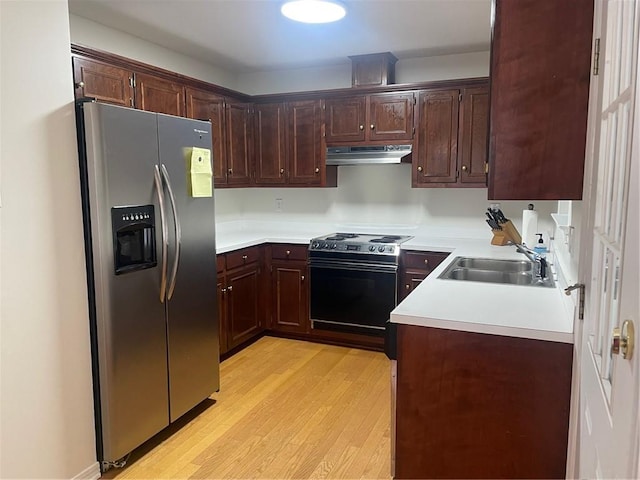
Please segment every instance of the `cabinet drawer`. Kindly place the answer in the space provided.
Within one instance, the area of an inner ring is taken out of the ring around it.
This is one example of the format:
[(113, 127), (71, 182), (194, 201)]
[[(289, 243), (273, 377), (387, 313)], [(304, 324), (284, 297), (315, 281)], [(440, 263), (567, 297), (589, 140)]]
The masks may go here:
[(426, 270), (430, 271), (437, 267), (449, 254), (447, 253), (412, 251), (402, 251), (402, 262), (405, 269), (413, 269)]
[(308, 245), (275, 244), (271, 247), (272, 253), (272, 259), (291, 260), (297, 260), (306, 261), (307, 259)]
[(218, 273), (220, 273), (224, 271), (225, 267), (225, 256), (224, 254), (220, 254), (216, 256), (217, 272)]
[(256, 245), (256, 247), (251, 247), (232, 252), (226, 254), (226, 265), (227, 269), (231, 269), (259, 261), (259, 249)]

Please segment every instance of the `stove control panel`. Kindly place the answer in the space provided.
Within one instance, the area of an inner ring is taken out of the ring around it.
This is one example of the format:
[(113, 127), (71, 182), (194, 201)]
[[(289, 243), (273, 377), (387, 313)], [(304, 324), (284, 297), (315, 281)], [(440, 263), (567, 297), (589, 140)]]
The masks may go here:
[(319, 251), (324, 250), (340, 252), (347, 252), (362, 253), (384, 255), (395, 255), (399, 254), (399, 246), (395, 244), (381, 244), (361, 243), (338, 241), (340, 242), (332, 241), (315, 240), (311, 242), (310, 250)]

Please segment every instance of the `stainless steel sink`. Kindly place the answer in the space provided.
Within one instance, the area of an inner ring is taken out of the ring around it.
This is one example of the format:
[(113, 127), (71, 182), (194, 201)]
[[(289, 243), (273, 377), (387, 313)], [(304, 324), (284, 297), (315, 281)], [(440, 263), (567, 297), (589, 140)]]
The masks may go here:
[(486, 270), (500, 272), (526, 272), (532, 270), (532, 264), (530, 261), (510, 260), (503, 260), (480, 258), (476, 258), (456, 257), (460, 260), (455, 264), (459, 267), (471, 269)]
[(529, 261), (488, 259), (484, 258), (456, 257), (442, 274), (437, 278), (446, 279), (518, 285), (554, 287), (554, 282), (551, 277), (541, 280), (536, 276), (537, 266)]

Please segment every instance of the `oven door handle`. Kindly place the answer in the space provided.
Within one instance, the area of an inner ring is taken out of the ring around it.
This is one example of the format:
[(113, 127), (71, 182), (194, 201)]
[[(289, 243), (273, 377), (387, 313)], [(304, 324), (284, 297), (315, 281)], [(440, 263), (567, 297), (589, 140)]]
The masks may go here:
[(342, 262), (338, 263), (334, 262), (310, 262), (310, 268), (312, 269), (316, 268), (337, 270), (354, 271), (359, 271), (379, 273), (383, 273), (396, 274), (398, 269), (397, 265), (373, 265), (364, 263)]

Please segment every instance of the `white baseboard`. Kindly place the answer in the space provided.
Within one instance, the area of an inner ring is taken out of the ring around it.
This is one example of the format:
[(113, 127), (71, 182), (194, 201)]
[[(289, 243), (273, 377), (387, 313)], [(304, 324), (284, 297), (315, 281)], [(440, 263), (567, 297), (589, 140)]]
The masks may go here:
[(95, 480), (99, 479), (101, 475), (100, 466), (98, 462), (95, 462), (84, 470), (73, 477), (72, 480)]

